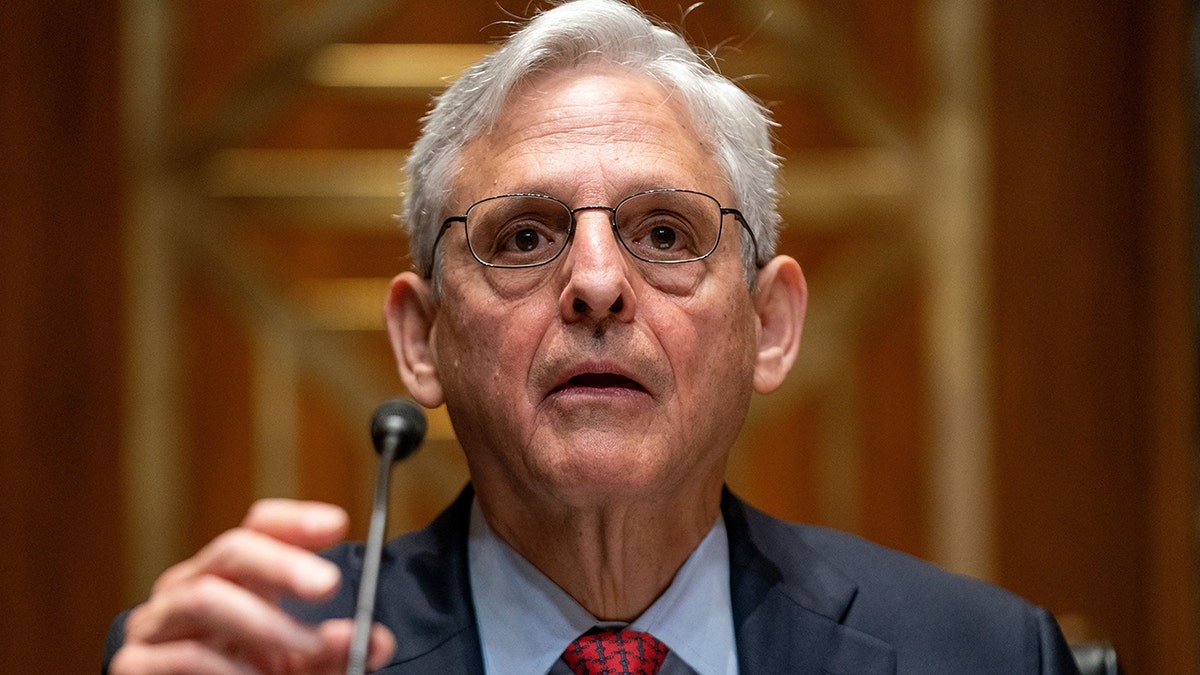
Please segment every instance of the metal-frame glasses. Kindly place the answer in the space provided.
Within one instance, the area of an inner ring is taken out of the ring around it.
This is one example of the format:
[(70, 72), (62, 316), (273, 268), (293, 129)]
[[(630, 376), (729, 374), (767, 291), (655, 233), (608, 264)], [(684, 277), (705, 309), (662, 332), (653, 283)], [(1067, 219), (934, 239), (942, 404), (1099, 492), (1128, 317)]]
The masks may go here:
[(606, 211), (615, 237), (632, 256), (645, 262), (671, 265), (703, 260), (713, 253), (719, 244), (725, 215), (733, 215), (749, 234), (757, 263), (758, 255), (757, 240), (739, 209), (721, 206), (716, 198), (698, 191), (682, 189), (654, 189), (628, 196), (612, 207), (596, 205), (572, 208), (560, 200), (543, 194), (527, 193), (504, 194), (483, 199), (471, 205), (464, 214), (445, 219), (433, 245), (434, 253), (441, 239), (454, 223), (463, 223), (468, 249), (477, 262), (487, 267), (507, 269), (530, 268), (545, 265), (557, 259), (573, 240), (578, 212), (593, 210)]

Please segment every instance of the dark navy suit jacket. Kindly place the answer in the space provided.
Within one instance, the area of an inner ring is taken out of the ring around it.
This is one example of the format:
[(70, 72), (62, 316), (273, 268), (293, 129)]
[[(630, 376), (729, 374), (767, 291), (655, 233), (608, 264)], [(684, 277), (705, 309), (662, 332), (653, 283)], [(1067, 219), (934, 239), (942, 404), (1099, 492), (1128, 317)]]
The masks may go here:
[[(951, 574), (922, 561), (836, 531), (784, 522), (763, 514), (726, 492), (721, 502), (730, 544), (731, 586), (739, 666), (743, 675), (784, 674), (840, 675), (1077, 673), (1074, 662), (1055, 622), (1047, 612), (993, 586)], [(427, 528), (392, 540), (385, 548), (375, 617), (396, 635), (397, 650), (390, 664), (379, 672), (389, 675), (483, 673), (482, 658), (470, 592), (467, 561), (467, 534), (472, 491), (470, 487)], [(353, 616), (363, 545), (345, 543), (322, 554), (341, 566), (345, 579), (335, 599), (319, 606), (288, 606), (289, 611), (306, 620)], [(106, 643), (105, 666), (122, 640), (123, 617), (118, 617)]]

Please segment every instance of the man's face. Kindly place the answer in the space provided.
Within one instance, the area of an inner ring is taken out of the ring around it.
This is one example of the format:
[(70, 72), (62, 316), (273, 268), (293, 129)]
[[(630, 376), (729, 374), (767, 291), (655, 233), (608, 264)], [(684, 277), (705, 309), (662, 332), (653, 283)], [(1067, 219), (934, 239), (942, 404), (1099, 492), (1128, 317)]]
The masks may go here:
[[(460, 224), (444, 236), (440, 294), (431, 336), (433, 358), (449, 410), (481, 497), (557, 501), (577, 505), (642, 496), (715, 495), (722, 483), (727, 453), (744, 419), (752, 386), (758, 327), (739, 252), (744, 232), (732, 217), (726, 217), (719, 247), (709, 258), (671, 267), (634, 260), (614, 236), (605, 210), (578, 212), (574, 240), (556, 261), (532, 270), (490, 269), (472, 259)], [(536, 193), (552, 196), (573, 207), (615, 205), (623, 198), (652, 188), (681, 188), (708, 193), (727, 206), (735, 206), (723, 177), (681, 106), (653, 81), (612, 69), (589, 68), (538, 76), (514, 95), (495, 129), (465, 147), (447, 216), (460, 214), (476, 201), (501, 194)]]

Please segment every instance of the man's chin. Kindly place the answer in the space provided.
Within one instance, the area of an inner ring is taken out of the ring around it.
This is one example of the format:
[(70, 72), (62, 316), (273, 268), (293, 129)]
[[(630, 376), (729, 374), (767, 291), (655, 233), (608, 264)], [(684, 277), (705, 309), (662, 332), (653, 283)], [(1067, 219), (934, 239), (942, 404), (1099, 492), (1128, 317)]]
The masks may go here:
[(642, 493), (653, 494), (661, 491), (664, 485), (671, 482), (673, 469), (667, 449), (632, 442), (626, 434), (615, 433), (609, 434), (596, 430), (591, 430), (583, 437), (575, 437), (548, 456), (542, 457), (543, 477), (548, 487), (564, 495), (603, 497), (609, 495), (631, 496)]
[(611, 509), (621, 509), (642, 504), (656, 504), (662, 501), (663, 495), (661, 486), (642, 481), (614, 480), (597, 481), (589, 480), (578, 480), (574, 482), (565, 482), (557, 481), (551, 486), (553, 499), (559, 508), (574, 509), (581, 511)]

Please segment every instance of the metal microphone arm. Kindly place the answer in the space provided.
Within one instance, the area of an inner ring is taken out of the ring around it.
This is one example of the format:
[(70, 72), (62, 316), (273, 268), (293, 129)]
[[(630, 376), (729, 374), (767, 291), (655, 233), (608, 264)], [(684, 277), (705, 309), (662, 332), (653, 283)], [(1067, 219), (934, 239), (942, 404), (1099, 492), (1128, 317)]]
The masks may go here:
[(382, 550), (386, 529), (391, 470), (393, 463), (410, 455), (420, 444), (424, 437), (426, 426), (424, 414), (414, 403), (403, 399), (392, 399), (379, 407), (372, 420), (372, 436), (379, 454), (372, 509), (357, 599), (353, 636), (347, 666), (347, 675), (360, 675), (364, 674), (377, 589)]

